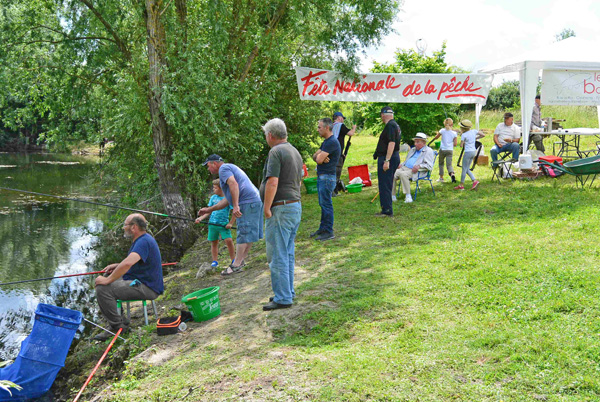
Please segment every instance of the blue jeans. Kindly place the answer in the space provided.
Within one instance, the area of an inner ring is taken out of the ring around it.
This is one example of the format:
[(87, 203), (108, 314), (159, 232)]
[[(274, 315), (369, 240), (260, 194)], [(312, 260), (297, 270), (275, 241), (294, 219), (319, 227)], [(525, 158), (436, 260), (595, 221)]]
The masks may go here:
[(336, 174), (323, 174), (318, 176), (317, 185), (319, 204), (321, 208), (321, 220), (319, 230), (321, 232), (333, 233), (334, 213), (332, 202), (332, 193), (336, 185)]
[(394, 179), (394, 175), (400, 163), (399, 152), (394, 152), (390, 159), (388, 171), (383, 171), (383, 165), (385, 160), (385, 156), (380, 156), (377, 161), (378, 167), (377, 173), (378, 175), (378, 179), (379, 195), (381, 208), (381, 212), (388, 215), (393, 215), (392, 198), (392, 194)]
[(493, 162), (498, 160), (498, 154), (506, 152), (512, 152), (512, 159), (519, 159), (520, 147), (519, 143), (512, 143), (507, 143), (500, 147), (496, 145), (491, 148), (490, 153), (491, 157)]
[(272, 288), (274, 295), (274, 302), (281, 304), (292, 304), (292, 300), (295, 296), (294, 285), (295, 245), (295, 239), (300, 223), (302, 210), (300, 201), (296, 203), (276, 206), (271, 209), (272, 217), (266, 220), (265, 229), (266, 250), (267, 258), (270, 268), (271, 274)]

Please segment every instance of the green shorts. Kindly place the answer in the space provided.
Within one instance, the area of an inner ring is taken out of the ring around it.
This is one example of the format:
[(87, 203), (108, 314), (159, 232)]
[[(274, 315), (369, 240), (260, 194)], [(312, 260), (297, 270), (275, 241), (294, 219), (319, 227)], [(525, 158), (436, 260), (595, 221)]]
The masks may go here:
[(210, 241), (214, 241), (219, 240), (219, 235), (222, 240), (230, 238), (232, 238), (231, 231), (231, 230), (224, 227), (212, 225), (208, 225), (208, 240)]

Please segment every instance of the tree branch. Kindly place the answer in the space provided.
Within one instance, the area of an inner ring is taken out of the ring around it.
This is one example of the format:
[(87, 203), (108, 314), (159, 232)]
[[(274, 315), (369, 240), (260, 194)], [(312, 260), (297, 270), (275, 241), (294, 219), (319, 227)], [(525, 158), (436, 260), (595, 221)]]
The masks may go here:
[[(285, 13), (288, 2), (288, 0), (284, 0), (279, 6), (273, 17), (270, 21), (265, 31), (265, 36), (269, 36), (275, 29)], [(245, 81), (248, 75), (253, 62), (259, 52), (258, 44), (256, 44), (249, 55), (246, 63), (242, 72), (240, 76), (239, 81)]]
[(122, 40), (117, 33), (107, 21), (103, 17), (98, 10), (96, 10), (89, 0), (79, 0), (88, 7), (88, 8), (97, 18), (104, 26), (108, 32), (114, 39), (114, 41), (118, 47), (125, 57), (127, 61), (132, 61), (132, 57), (131, 53), (124, 42)]
[(27, 45), (37, 43), (46, 43), (55, 44), (76, 40), (106, 40), (110, 41), (114, 43), (114, 41), (108, 38), (102, 37), (75, 37), (73, 38), (67, 38), (63, 40), (47, 40), (43, 39), (24, 42), (15, 42), (10, 44), (9, 47), (22, 44)]
[(74, 40), (85, 39), (97, 39), (110, 41), (114, 43), (116, 43), (116, 41), (110, 38), (104, 37), (69, 37), (69, 35), (65, 32), (61, 30), (44, 25), (38, 25), (33, 27), (32, 26), (31, 30), (42, 28), (52, 31), (61, 35), (68, 39)]
[[(34, 71), (43, 68), (59, 70), (72, 77), (80, 79), (90, 84), (95, 84), (99, 85), (114, 96), (116, 97), (120, 95), (119, 93), (110, 87), (103, 83), (95, 79), (91, 79), (77, 74), (70, 73), (61, 67), (50, 66), (46, 65), (43, 65), (38, 68), (34, 68), (24, 69), (26, 71)], [(98, 77), (107, 71), (103, 70), (94, 76)]]

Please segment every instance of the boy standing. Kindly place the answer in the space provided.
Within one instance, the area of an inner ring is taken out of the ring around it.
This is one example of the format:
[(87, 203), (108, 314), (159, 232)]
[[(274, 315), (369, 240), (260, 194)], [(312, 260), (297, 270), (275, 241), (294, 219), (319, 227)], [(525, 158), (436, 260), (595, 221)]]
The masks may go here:
[[(235, 256), (235, 252), (231, 232), (231, 228), (235, 222), (236, 218), (232, 215), (229, 220), (229, 213), (233, 208), (229, 205), (223, 209), (217, 210), (207, 213), (197, 218), (195, 222), (199, 223), (209, 217), (208, 234), (208, 239), (211, 243), (211, 248), (212, 260), (211, 267), (215, 268), (218, 267), (218, 247), (219, 237), (224, 240), (228, 249), (230, 257), (233, 263)], [(224, 194), (221, 188), (219, 178), (213, 181), (213, 194), (210, 199), (208, 204), (209, 208), (224, 199)]]

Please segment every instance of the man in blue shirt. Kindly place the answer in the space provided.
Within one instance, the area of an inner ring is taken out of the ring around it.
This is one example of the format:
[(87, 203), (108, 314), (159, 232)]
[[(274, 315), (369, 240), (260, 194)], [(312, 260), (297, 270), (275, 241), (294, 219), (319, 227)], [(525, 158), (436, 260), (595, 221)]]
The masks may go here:
[(434, 151), (426, 145), (427, 141), (427, 136), (423, 133), (417, 133), (413, 140), (415, 146), (408, 151), (405, 163), (400, 165), (394, 174), (394, 180), (393, 199), (395, 202), (396, 186), (396, 181), (400, 179), (402, 186), (402, 190), (405, 195), (405, 203), (410, 203), (414, 201), (411, 196), (410, 183), (410, 179), (416, 182), (418, 173), (420, 169), (432, 171), (435, 157)]
[[(125, 220), (123, 227), (125, 237), (133, 241), (127, 257), (121, 262), (108, 265), (104, 270), (108, 276), (100, 276), (96, 278), (95, 283), (98, 303), (101, 311), (109, 323), (111, 328), (115, 333), (120, 328), (128, 330), (129, 321), (118, 313), (116, 304), (117, 299), (124, 300), (154, 300), (164, 292), (163, 276), (160, 251), (155, 240), (147, 231), (147, 222), (141, 214), (136, 213), (128, 216)], [(93, 338), (97, 340), (106, 340), (111, 336), (105, 332)]]
[(263, 206), (259, 191), (250, 180), (244, 171), (232, 163), (225, 163), (219, 155), (211, 154), (204, 163), (213, 175), (218, 174), (222, 191), (225, 197), (218, 204), (200, 209), (199, 215), (210, 213), (217, 210), (223, 209), (229, 205), (233, 207), (233, 216), (237, 218), (236, 255), (234, 262), (221, 274), (226, 275), (241, 272), (245, 264), (245, 260), (253, 243), (263, 238)]
[(334, 212), (332, 202), (332, 194), (336, 184), (336, 167), (341, 154), (341, 147), (339, 142), (333, 135), (333, 121), (327, 117), (318, 121), (318, 130), (319, 134), (324, 140), (319, 149), (313, 156), (313, 160), (317, 163), (317, 173), (318, 177), (317, 184), (319, 203), (321, 210), (321, 221), (319, 229), (310, 235), (321, 241), (329, 240), (334, 238), (333, 226), (334, 220)]

